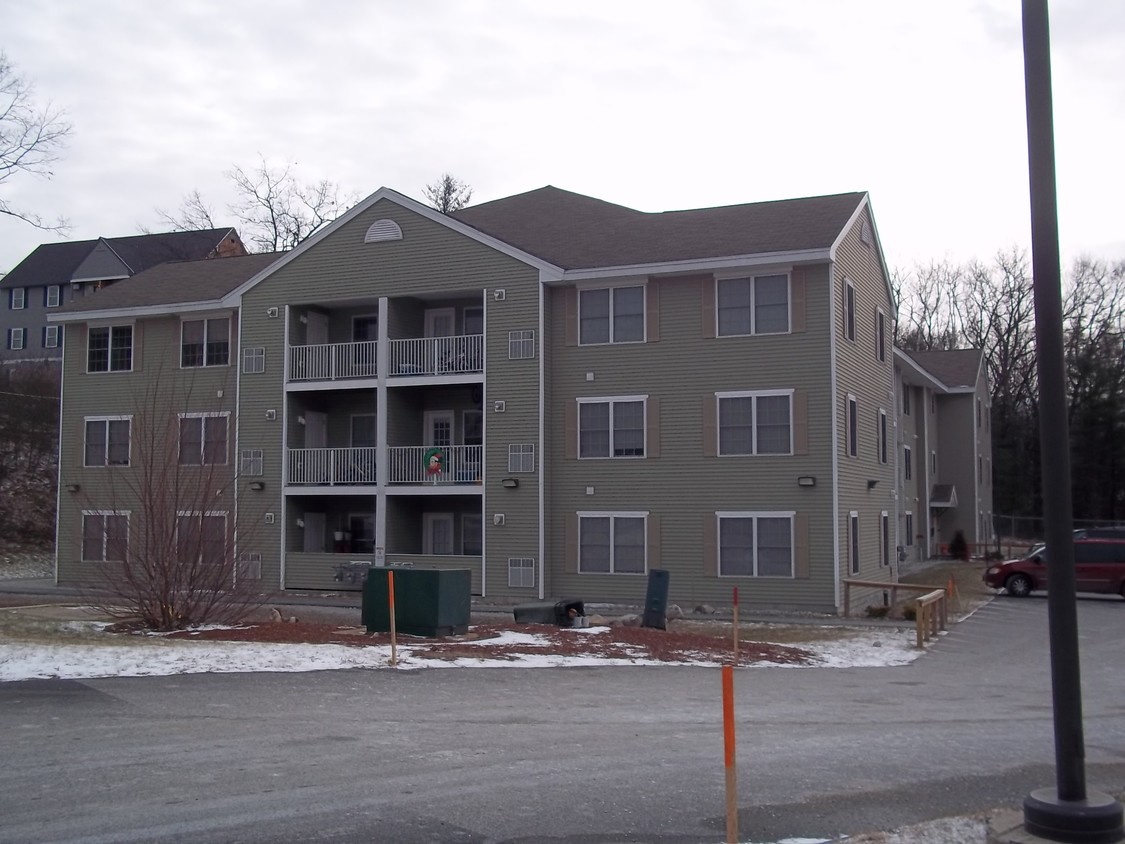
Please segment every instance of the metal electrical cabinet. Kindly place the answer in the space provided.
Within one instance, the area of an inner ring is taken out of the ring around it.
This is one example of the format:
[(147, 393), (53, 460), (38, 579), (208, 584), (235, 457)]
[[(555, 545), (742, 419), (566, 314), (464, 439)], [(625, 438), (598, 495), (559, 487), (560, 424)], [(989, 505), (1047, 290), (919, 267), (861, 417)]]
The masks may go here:
[(396, 631), (406, 634), (432, 637), (464, 633), (468, 630), (471, 611), (471, 573), (470, 569), (372, 568), (367, 575), (362, 591), (361, 619), (368, 632), (390, 632), (388, 571), (393, 571), (395, 599)]

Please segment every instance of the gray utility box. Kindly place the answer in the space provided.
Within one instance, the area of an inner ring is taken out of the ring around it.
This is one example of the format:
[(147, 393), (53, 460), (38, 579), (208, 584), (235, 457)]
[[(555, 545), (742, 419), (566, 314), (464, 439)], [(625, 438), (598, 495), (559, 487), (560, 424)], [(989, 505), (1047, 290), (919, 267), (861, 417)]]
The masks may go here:
[(362, 592), (361, 619), (368, 632), (390, 632), (388, 571), (393, 571), (395, 596), (396, 631), (406, 634), (432, 637), (465, 633), (469, 627), (471, 611), (471, 571), (467, 569), (384, 568), (374, 567), (368, 573)]
[(515, 623), (530, 623), (551, 624), (561, 627), (586, 626), (582, 623), (574, 623), (579, 618), (585, 619), (585, 614), (583, 602), (575, 599), (566, 599), (555, 602), (539, 602), (520, 605), (513, 608)]

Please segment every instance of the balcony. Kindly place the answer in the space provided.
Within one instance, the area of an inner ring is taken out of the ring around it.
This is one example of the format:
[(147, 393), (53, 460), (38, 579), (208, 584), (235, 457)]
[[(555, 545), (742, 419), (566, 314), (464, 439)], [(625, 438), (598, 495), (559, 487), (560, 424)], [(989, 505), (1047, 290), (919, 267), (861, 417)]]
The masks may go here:
[(292, 485), (344, 486), (374, 485), (376, 481), (376, 447), (359, 447), (355, 448), (330, 448), (288, 449), (287, 484)]
[(289, 380), (294, 381), (341, 380), (377, 377), (376, 341), (358, 341), (352, 342), (314, 345), (292, 346), (289, 350)]
[(483, 373), (483, 334), (391, 340), (388, 376), (407, 376)]
[(482, 447), (478, 445), (434, 447), (420, 446), (394, 447), (388, 449), (388, 484), (435, 485), (479, 484), (481, 480)]

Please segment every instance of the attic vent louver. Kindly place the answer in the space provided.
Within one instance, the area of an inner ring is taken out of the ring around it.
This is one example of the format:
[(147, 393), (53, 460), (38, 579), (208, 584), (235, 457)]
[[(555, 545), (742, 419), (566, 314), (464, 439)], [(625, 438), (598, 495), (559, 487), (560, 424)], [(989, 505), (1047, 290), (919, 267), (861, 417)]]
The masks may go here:
[(391, 220), (387, 219), (381, 219), (376, 221), (370, 226), (365, 235), (364, 242), (368, 243), (393, 240), (401, 240), (403, 237), (401, 229), (398, 224)]

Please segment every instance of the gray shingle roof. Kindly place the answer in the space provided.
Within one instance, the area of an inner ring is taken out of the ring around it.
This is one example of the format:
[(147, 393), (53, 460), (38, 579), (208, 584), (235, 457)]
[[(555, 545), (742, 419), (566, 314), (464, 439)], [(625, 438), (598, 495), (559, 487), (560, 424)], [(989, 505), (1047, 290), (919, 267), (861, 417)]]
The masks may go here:
[(913, 351), (903, 350), (906, 355), (948, 387), (975, 387), (980, 370), (983, 353), (981, 349), (962, 349), (955, 350)]
[(694, 259), (830, 248), (866, 195), (861, 192), (701, 209), (646, 213), (549, 186), (532, 191), (460, 210), (452, 215), (476, 229), (565, 269), (576, 269), (670, 262)]
[(0, 289), (68, 284), (80, 264), (102, 240), (109, 245), (134, 274), (170, 260), (194, 260), (209, 257), (233, 229), (228, 227), (195, 231), (162, 233), (47, 244), (40, 245), (0, 281)]
[(59, 313), (78, 313), (214, 301), (221, 298), (277, 260), (284, 253), (258, 253), (244, 256), (164, 263), (109, 286), (59, 309)]

